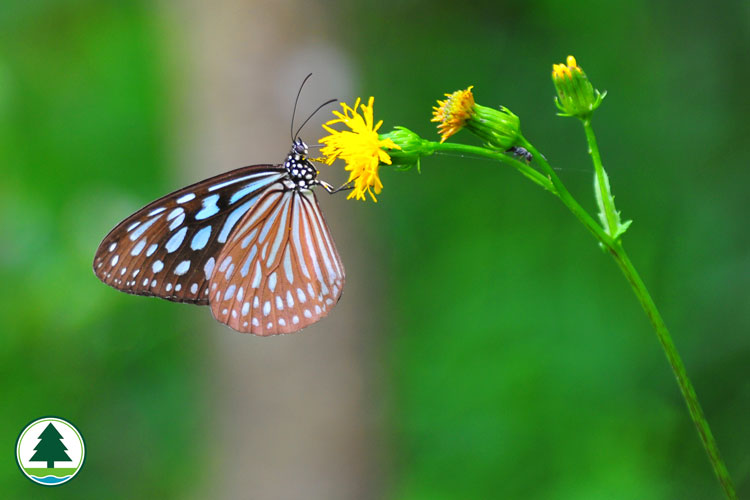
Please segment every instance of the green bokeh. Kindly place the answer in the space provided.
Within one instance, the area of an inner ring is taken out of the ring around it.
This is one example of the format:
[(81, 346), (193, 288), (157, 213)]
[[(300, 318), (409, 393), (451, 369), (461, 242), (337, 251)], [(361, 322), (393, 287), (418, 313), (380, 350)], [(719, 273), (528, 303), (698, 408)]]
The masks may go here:
[[(160, 44), (143, 4), (124, 2), (73, 1), (17, 2), (0, 5), (0, 226), (4, 234), (0, 246), (0, 317), (2, 321), (0, 343), (0, 486), (3, 498), (37, 498), (41, 495), (74, 498), (171, 498), (184, 491), (184, 470), (191, 469), (203, 438), (197, 428), (203, 409), (195, 403), (195, 393), (201, 393), (200, 339), (179, 320), (176, 310), (155, 300), (123, 301), (94, 278), (91, 265), (97, 244), (116, 220), (165, 190), (165, 91), (159, 70)], [(62, 488), (44, 489), (22, 478), (14, 461), (15, 439), (29, 420), (53, 413), (74, 423), (84, 436), (88, 452), (98, 459), (86, 461), (83, 473)]]

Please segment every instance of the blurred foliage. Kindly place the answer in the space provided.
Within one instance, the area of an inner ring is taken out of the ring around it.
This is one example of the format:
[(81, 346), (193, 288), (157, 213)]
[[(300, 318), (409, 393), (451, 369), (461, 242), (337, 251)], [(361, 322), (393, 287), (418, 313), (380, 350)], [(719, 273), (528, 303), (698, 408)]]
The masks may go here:
[[(390, 373), (391, 497), (414, 499), (467, 498), (584, 499), (719, 498), (721, 494), (651, 325), (611, 259), (560, 204), (512, 170), (484, 160), (436, 156), (422, 162), (422, 174), (385, 171), (379, 204), (367, 211), (379, 233), (371, 237), (387, 260), (387, 365)], [(573, 53), (597, 87), (610, 93), (593, 120), (622, 216), (635, 220), (624, 241), (673, 332), (741, 496), (750, 494), (750, 253), (750, 235), (745, 229), (749, 180), (747, 134), (748, 30), (746, 8), (741, 2), (466, 2), (356, 1), (339, 13), (338, 25), (367, 11), (368, 18), (340, 36), (363, 70), (361, 97), (375, 96), (376, 116), (384, 121), (383, 132), (401, 124), (431, 139), (438, 136), (429, 119), (431, 107), (443, 94), (473, 84), (477, 102), (487, 106), (505, 105), (520, 116), (524, 134), (546, 154), (577, 198), (594, 211), (591, 169), (582, 129), (575, 120), (555, 118), (550, 66)], [(451, 140), (473, 143), (464, 131)]]
[[(5, 0), (0, 6), (0, 223), (3, 233), (0, 255), (0, 316), (2, 323), (0, 341), (0, 449), (0, 488), (3, 498), (37, 498), (45, 494), (71, 498), (171, 498), (185, 490), (184, 470), (192, 470), (201, 441), (201, 410), (194, 405), (194, 393), (201, 391), (198, 332), (193, 337), (177, 318), (178, 310), (154, 300), (133, 300), (102, 285), (91, 272), (94, 251), (108, 230), (126, 215), (166, 190), (164, 144), (166, 104), (159, 67), (161, 54), (152, 16), (139, 2)], [(98, 458), (85, 463), (83, 473), (60, 489), (43, 489), (21, 477), (12, 453), (17, 435), (30, 420), (52, 414), (71, 420), (83, 434), (89, 454)]]

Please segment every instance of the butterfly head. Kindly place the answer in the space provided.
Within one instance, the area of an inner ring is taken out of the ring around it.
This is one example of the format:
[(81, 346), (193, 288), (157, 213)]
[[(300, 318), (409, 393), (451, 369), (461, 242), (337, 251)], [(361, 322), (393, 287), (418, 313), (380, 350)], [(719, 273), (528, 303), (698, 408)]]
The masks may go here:
[(317, 170), (308, 159), (308, 146), (300, 138), (296, 138), (293, 143), (290, 151), (284, 163), (286, 169), (290, 178), (298, 188), (309, 188), (316, 183)]

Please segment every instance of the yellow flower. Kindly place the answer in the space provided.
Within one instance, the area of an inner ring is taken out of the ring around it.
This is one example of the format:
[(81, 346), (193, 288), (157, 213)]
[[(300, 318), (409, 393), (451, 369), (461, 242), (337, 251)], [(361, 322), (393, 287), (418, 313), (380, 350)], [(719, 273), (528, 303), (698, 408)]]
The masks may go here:
[(508, 109), (502, 106), (498, 109), (491, 108), (476, 104), (472, 91), (473, 85), (466, 89), (456, 91), (450, 94), (445, 94), (447, 99), (437, 101), (438, 106), (434, 107), (432, 122), (439, 122), (438, 130), (441, 135), (441, 143), (464, 127), (484, 141), (485, 146), (505, 151), (516, 145), (520, 127), (519, 118)]
[(601, 93), (595, 89), (573, 56), (569, 54), (565, 64), (553, 64), (552, 79), (558, 95), (555, 101), (561, 116), (576, 116), (582, 119), (588, 119), (599, 106), (607, 92)]
[[(357, 99), (353, 107), (341, 102), (343, 113), (334, 110), (335, 119), (329, 121), (322, 127), (331, 134), (319, 140), (326, 146), (320, 151), (325, 157), (325, 162), (330, 165), (338, 158), (344, 160), (347, 164), (345, 168), (350, 174), (348, 182), (354, 182), (354, 188), (347, 199), (355, 198), (361, 200), (366, 200), (365, 193), (369, 193), (373, 201), (377, 202), (375, 195), (380, 193), (383, 187), (378, 174), (380, 163), (391, 164), (391, 159), (385, 149), (401, 149), (390, 139), (381, 139), (377, 131), (382, 124), (382, 120), (375, 124), (373, 118), (373, 108), (374, 98), (370, 97), (367, 105), (361, 103), (361, 98)], [(338, 131), (329, 126), (337, 123), (341, 123), (347, 126), (350, 130)]]
[(566, 60), (566, 64), (553, 64), (553, 78), (573, 78), (573, 70), (580, 74), (582, 71), (580, 67), (578, 67), (577, 62), (574, 56), (569, 55)]
[(448, 98), (442, 101), (438, 100), (438, 106), (433, 108), (433, 117), (431, 121), (435, 122), (439, 122), (438, 130), (441, 135), (441, 143), (464, 127), (467, 121), (474, 113), (474, 107), (475, 103), (472, 91), (473, 86), (469, 86), (466, 90), (459, 90), (449, 94), (444, 95)]

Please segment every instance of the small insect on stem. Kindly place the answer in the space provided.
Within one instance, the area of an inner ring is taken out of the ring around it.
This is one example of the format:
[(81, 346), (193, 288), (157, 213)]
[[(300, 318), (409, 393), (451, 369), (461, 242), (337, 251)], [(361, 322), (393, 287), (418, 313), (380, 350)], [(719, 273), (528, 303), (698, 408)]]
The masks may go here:
[(505, 151), (511, 153), (514, 157), (525, 160), (529, 164), (533, 159), (533, 155), (526, 149), (522, 147), (518, 146), (514, 146)]

